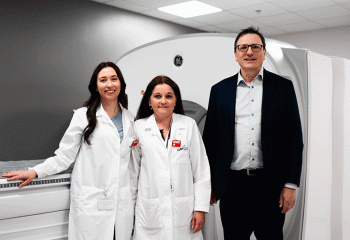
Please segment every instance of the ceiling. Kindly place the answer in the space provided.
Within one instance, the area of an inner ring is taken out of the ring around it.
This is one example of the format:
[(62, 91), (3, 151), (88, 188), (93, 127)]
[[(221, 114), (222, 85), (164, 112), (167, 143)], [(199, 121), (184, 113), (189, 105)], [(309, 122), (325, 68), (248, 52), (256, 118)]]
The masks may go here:
[(237, 33), (242, 29), (251, 26), (258, 27), (265, 36), (271, 36), (306, 31), (329, 28), (344, 26), (350, 26), (350, 0), (239, 0), (199, 0), (202, 2), (222, 9), (224, 11), (207, 15), (194, 17), (186, 19), (162, 12), (158, 11), (157, 8), (187, 1), (189, 0), (91, 0), (97, 2), (149, 16), (209, 32), (226, 32)]

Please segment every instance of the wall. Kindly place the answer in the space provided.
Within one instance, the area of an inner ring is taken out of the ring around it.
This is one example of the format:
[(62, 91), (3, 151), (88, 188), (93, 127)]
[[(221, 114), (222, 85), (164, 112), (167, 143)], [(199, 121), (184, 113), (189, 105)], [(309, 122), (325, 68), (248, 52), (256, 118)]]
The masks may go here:
[(333, 28), (304, 32), (292, 34), (282, 35), (277, 35), (269, 37), (278, 40), (282, 41), (287, 42), (299, 48), (305, 48), (318, 53), (328, 56), (338, 56), (338, 57), (350, 59), (350, 49), (349, 45), (350, 37), (350, 26), (347, 27)]
[[(69, 123), (73, 113), (72, 109), (80, 108), (89, 95), (87, 87), (94, 68), (102, 61), (115, 61), (125, 53), (134, 48), (152, 41), (183, 34), (196, 33), (201, 31), (160, 20), (90, 1), (73, 0), (41, 0), (29, 1), (9, 0), (0, 2), (0, 50), (1, 54), (0, 63), (0, 73), (2, 85), (0, 91), (1, 101), (0, 120), (0, 143), (1, 161), (47, 158), (52, 155)], [(133, 80), (126, 78), (126, 83)], [(145, 79), (146, 83), (152, 79)]]

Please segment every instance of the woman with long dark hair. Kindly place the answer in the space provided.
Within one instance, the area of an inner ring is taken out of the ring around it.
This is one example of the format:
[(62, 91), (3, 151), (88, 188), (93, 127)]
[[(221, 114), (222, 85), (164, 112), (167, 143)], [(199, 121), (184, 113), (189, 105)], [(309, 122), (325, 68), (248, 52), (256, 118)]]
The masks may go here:
[(148, 84), (140, 105), (134, 127), (135, 136), (138, 140), (138, 144), (132, 149), (134, 173), (139, 173), (133, 179), (138, 179), (138, 184), (133, 184), (133, 193), (137, 192), (137, 200), (135, 212), (135, 221), (134, 240), (143, 240), (166, 239), (170, 240), (189, 239), (203, 240), (201, 230), (205, 221), (205, 214), (209, 209), (210, 194), (211, 190), (210, 183), (210, 173), (208, 160), (202, 139), (195, 121), (184, 114), (180, 90), (176, 83), (167, 76), (157, 76)]
[(115, 232), (115, 239), (125, 240), (130, 238), (133, 225), (134, 207), (131, 195), (130, 176), (129, 166), (131, 145), (134, 140), (132, 137), (134, 116), (126, 109), (127, 105), (125, 91), (126, 85), (120, 69), (113, 62), (102, 62), (96, 68), (92, 75), (89, 86), (90, 98), (85, 102), (83, 107), (75, 111), (72, 120), (61, 141), (59, 147), (55, 152), (55, 156), (49, 158), (44, 162), (27, 171), (19, 171), (7, 172), (1, 176), (10, 177), (8, 181), (21, 179), (25, 180), (19, 187), (23, 187), (36, 177), (40, 178), (61, 172), (75, 162), (71, 178), (69, 225), (69, 239), (99, 239), (112, 240)]

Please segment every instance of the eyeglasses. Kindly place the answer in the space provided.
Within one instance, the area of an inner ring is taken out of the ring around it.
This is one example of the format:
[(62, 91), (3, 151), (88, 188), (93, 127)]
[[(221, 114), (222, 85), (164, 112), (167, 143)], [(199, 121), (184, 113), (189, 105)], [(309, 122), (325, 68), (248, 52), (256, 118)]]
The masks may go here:
[(244, 44), (240, 45), (237, 45), (236, 48), (237, 48), (239, 52), (247, 52), (249, 50), (249, 46), (253, 52), (260, 52), (262, 49), (263, 45), (259, 44), (252, 44), (250, 45)]

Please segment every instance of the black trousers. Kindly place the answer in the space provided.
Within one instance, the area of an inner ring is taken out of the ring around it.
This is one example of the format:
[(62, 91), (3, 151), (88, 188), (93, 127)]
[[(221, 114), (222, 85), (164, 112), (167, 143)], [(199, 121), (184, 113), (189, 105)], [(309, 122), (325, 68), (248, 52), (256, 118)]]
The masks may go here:
[(262, 174), (258, 174), (255, 176), (249, 176), (243, 171), (230, 171), (230, 173), (228, 185), (224, 194), (220, 200), (220, 207), (221, 219), (223, 224), (225, 240), (249, 240), (252, 233), (252, 231), (258, 240), (283, 240), (283, 226), (285, 218), (285, 214), (282, 214), (279, 205), (279, 198), (282, 188), (274, 186), (266, 175)]

